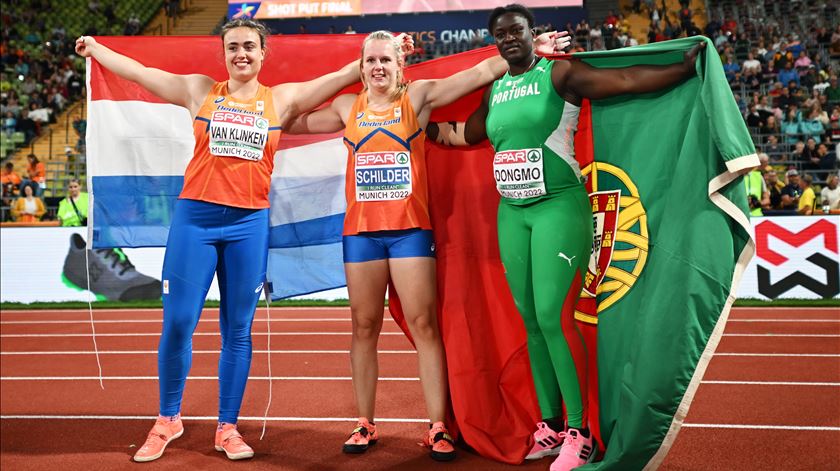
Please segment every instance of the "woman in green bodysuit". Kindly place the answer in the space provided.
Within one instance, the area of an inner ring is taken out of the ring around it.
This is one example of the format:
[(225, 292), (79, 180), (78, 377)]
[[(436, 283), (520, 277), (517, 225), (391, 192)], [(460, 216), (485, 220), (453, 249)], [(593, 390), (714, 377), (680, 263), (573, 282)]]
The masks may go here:
[[(583, 396), (571, 352), (582, 349), (582, 339), (572, 317), (592, 248), (593, 229), (588, 197), (574, 153), (574, 135), (583, 98), (600, 99), (622, 94), (651, 92), (680, 82), (694, 73), (696, 58), (704, 42), (690, 50), (682, 63), (666, 66), (639, 66), (617, 69), (596, 69), (580, 61), (551, 61), (534, 55), (532, 41), (534, 18), (527, 8), (515, 4), (497, 8), (490, 14), (489, 27), (501, 56), (509, 63), (509, 71), (486, 90), (480, 105), (465, 123), (430, 123), (426, 135), (440, 143), (452, 145), (472, 145), (488, 137), (495, 150), (494, 176), (501, 199), (498, 211), (498, 238), (507, 281), (526, 328), (531, 368), (543, 421), (537, 424), (534, 445), (526, 459), (533, 459), (560, 454), (550, 467), (552, 471), (568, 470), (592, 461), (597, 451), (587, 425)], [(565, 432), (562, 418), (564, 404), (566, 409)]]

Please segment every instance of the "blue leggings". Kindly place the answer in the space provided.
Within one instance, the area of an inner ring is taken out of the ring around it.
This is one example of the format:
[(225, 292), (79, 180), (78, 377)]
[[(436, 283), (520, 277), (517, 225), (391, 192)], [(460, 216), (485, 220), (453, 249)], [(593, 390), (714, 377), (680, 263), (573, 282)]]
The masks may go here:
[(171, 416), (180, 412), (185, 381), (191, 366), (192, 348), (192, 335), (197, 325), (214, 273), (218, 274), (221, 299), (220, 308), (220, 325), (222, 344), (219, 365), (219, 422), (236, 423), (249, 372), (252, 353), (251, 330), (255, 310), (265, 280), (268, 248), (268, 209), (245, 209), (192, 200), (179, 199), (176, 203), (165, 254), (162, 279), (164, 317), (158, 355), (160, 402), (160, 415)]

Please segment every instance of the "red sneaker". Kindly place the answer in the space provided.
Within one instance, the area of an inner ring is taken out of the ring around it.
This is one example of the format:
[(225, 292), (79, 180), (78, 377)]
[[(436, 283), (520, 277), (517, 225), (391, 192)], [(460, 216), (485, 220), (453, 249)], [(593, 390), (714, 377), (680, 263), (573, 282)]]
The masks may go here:
[(436, 422), (430, 425), (430, 430), (424, 438), (424, 444), (431, 448), (430, 455), (435, 461), (453, 461), (456, 457), (456, 453), (453, 440), (443, 422)]
[(149, 433), (145, 442), (135, 454), (133, 460), (137, 462), (146, 462), (155, 460), (161, 457), (168, 443), (179, 437), (183, 434), (183, 425), (180, 418), (173, 421), (166, 417), (158, 417), (154, 425)]
[(370, 423), (368, 419), (364, 417), (360, 417), (355, 428), (343, 446), (343, 453), (356, 454), (364, 453), (367, 449), (378, 441), (378, 435), (375, 424)]
[(235, 460), (251, 458), (255, 455), (253, 449), (245, 443), (235, 424), (224, 423), (221, 429), (217, 429), (215, 437), (215, 451), (224, 452), (229, 459)]

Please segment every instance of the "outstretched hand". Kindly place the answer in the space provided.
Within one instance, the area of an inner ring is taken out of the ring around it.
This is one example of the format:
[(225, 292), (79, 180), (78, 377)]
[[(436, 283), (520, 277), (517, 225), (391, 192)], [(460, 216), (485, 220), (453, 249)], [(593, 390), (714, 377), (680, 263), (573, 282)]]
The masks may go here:
[(534, 41), (535, 51), (538, 55), (546, 55), (559, 54), (571, 44), (571, 38), (568, 31), (553, 31), (543, 33), (536, 37)]
[(90, 36), (80, 36), (75, 43), (75, 52), (79, 55), (86, 58), (91, 56), (92, 53), (91, 48), (96, 44), (96, 40)]
[(397, 34), (396, 38), (403, 56), (408, 56), (414, 53), (415, 48), (414, 44), (414, 40), (412, 35), (406, 33), (402, 33), (398, 35)]

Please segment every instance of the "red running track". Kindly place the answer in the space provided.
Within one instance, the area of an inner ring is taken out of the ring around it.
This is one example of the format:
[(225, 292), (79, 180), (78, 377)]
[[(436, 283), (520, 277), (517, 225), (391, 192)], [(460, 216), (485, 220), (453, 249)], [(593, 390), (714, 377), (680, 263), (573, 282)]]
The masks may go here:
[[(0, 314), (0, 416), (0, 465), (4, 469), (125, 469), (148, 429), (157, 407), (156, 351), (162, 313), (155, 310), (94, 311), (105, 389), (100, 389), (88, 311), (5, 311)], [(753, 469), (840, 469), (837, 458), (840, 454), (840, 313), (826, 309), (742, 309), (733, 309), (722, 340), (697, 393), (684, 426), (661, 470)], [(240, 429), (257, 451), (255, 459), (235, 465), (243, 469), (326, 470), (422, 470), (440, 466), (461, 470), (548, 469), (550, 459), (516, 467), (496, 463), (462, 449), (456, 463), (436, 466), (417, 443), (423, 430), (424, 407), (417, 375), (417, 357), (394, 323), (386, 322), (380, 342), (380, 380), (376, 408), (383, 437), (373, 450), (361, 456), (344, 456), (339, 448), (351, 427), (354, 408), (348, 355), (350, 322), (348, 308), (324, 309), (272, 309), (271, 333), (272, 399), (265, 439), (258, 441), (268, 397), (267, 326), (265, 310), (259, 309), (254, 327), (254, 360), (244, 401)], [(218, 311), (207, 309), (194, 338), (193, 366), (186, 386), (183, 414), (188, 417), (185, 435), (169, 447), (163, 459), (142, 466), (155, 469), (173, 466), (206, 469), (229, 469), (232, 463), (211, 448), (217, 403)]]

